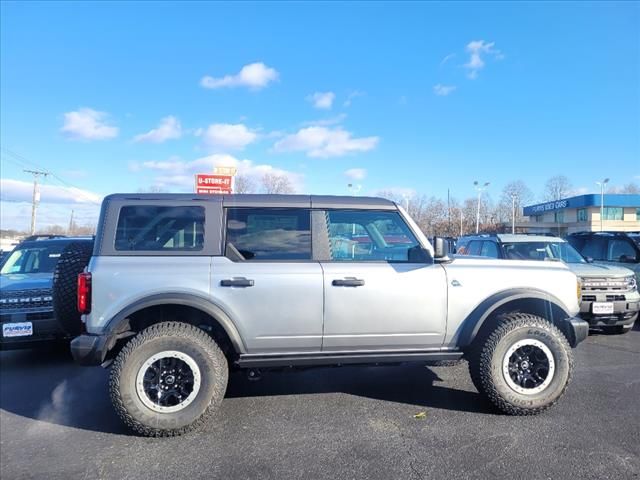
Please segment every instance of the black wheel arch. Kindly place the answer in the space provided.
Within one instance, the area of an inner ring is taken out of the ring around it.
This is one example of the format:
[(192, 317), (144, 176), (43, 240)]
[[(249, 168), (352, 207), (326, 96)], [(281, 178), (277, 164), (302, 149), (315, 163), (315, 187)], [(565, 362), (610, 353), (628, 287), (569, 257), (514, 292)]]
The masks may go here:
[[(169, 318), (163, 318), (165, 312), (180, 311), (184, 312), (186, 308), (199, 315), (198, 320), (194, 318), (192, 322), (185, 321), (185, 323), (192, 323), (209, 331), (213, 334), (221, 334), (225, 342), (233, 349), (233, 353), (238, 355), (246, 352), (246, 348), (239, 332), (231, 318), (224, 310), (209, 299), (193, 294), (178, 292), (171, 293), (155, 294), (137, 300), (128, 305), (111, 318), (103, 328), (100, 334), (109, 336), (112, 340), (109, 344), (108, 350), (114, 348), (118, 339), (125, 338), (153, 324), (169, 320)], [(161, 313), (162, 317), (151, 320), (143, 321), (142, 318), (151, 316), (155, 313)], [(173, 318), (172, 321), (180, 321), (180, 318)]]
[(474, 341), (485, 332), (493, 329), (501, 314), (516, 312), (532, 314), (542, 317), (560, 329), (573, 347), (579, 342), (569, 321), (572, 316), (564, 303), (553, 295), (541, 290), (520, 288), (522, 289), (511, 289), (499, 292), (487, 298), (477, 306), (465, 320), (460, 328), (458, 336), (458, 345), (460, 349), (465, 349), (473, 345)]

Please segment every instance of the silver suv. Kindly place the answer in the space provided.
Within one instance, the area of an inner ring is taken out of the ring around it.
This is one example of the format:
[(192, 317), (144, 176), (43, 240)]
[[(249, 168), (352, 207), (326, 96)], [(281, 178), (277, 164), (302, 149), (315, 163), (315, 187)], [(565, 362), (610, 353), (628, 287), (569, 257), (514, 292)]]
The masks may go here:
[(563, 263), (448, 258), (441, 238), (432, 245), (402, 208), (386, 199), (355, 197), (264, 195), (117, 194), (104, 199), (93, 255), (86, 270), (78, 278), (78, 306), (87, 332), (72, 341), (72, 355), (81, 364), (111, 366), (110, 391), (113, 404), (124, 422), (138, 433), (151, 436), (175, 436), (194, 429), (211, 416), (225, 395), (229, 366), (250, 369), (289, 366), (309, 366), (468, 359), (473, 385), (502, 411), (513, 415), (535, 415), (555, 403), (564, 392), (573, 372), (572, 348), (587, 336), (588, 324), (578, 318), (580, 290), (576, 276)]
[(606, 333), (619, 334), (629, 332), (637, 319), (640, 308), (640, 294), (637, 288), (637, 281), (633, 271), (619, 265), (594, 263), (592, 259), (586, 259), (574, 249), (570, 243), (558, 237), (542, 235), (512, 234), (482, 234), (462, 237), (457, 244), (457, 254), (462, 255), (477, 255), (508, 259), (526, 259), (548, 261), (563, 261), (580, 279), (582, 286), (582, 295), (580, 305), (580, 317), (588, 321), (591, 326), (598, 327)]

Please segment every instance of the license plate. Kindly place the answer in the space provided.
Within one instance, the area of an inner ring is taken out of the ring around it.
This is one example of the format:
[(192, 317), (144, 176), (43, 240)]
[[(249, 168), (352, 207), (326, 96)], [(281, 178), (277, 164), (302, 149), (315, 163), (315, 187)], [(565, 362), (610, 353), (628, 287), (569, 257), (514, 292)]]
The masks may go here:
[(32, 322), (22, 322), (18, 323), (6, 323), (2, 325), (2, 331), (3, 337), (12, 337), (31, 336), (33, 333), (33, 329)]
[(614, 305), (613, 303), (605, 302), (594, 302), (592, 305), (592, 313), (595, 314), (613, 314), (614, 312)]

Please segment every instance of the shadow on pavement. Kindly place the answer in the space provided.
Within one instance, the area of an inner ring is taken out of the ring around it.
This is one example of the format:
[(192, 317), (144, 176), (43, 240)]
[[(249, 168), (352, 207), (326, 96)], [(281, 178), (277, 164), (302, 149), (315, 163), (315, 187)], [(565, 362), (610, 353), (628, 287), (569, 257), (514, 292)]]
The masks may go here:
[[(472, 392), (450, 388), (445, 385), (437, 385), (441, 380), (433, 370), (420, 364), (403, 364), (403, 365), (331, 367), (302, 370), (289, 369), (263, 372), (262, 379), (258, 381), (250, 381), (243, 372), (236, 372), (231, 376), (226, 396), (230, 398), (279, 395), (290, 395), (339, 392), (373, 399), (433, 408), (488, 414), (496, 413), (490, 404), (475, 391)], [(463, 374), (467, 376), (466, 363), (454, 368), (463, 368)]]
[[(33, 424), (34, 431), (56, 425), (114, 434), (130, 434), (114, 411), (108, 397), (108, 371), (100, 367), (83, 367), (75, 365), (67, 350), (34, 350), (0, 352), (0, 408), (6, 412), (40, 421)], [(341, 393), (380, 400), (433, 408), (491, 414), (496, 412), (478, 393), (459, 390), (435, 384), (441, 380), (434, 371), (420, 364), (407, 364), (395, 366), (362, 366), (314, 368), (305, 370), (291, 369), (264, 372), (261, 381), (249, 381), (244, 372), (238, 371), (231, 375), (226, 397), (232, 398), (323, 393)]]
[(34, 419), (44, 423), (34, 423), (33, 428), (36, 433), (50, 424), (103, 432), (124, 434), (129, 433), (113, 410), (108, 395), (108, 371), (100, 367), (82, 367), (74, 364), (68, 349), (31, 349), (0, 352), (0, 409), (13, 414)]

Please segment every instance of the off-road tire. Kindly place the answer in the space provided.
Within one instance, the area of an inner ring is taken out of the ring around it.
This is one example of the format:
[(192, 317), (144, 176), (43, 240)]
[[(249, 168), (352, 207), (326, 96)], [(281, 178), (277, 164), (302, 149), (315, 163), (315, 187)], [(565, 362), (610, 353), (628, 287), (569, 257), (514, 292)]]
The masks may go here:
[[(476, 389), (501, 411), (510, 415), (533, 415), (538, 414), (554, 405), (564, 393), (571, 380), (574, 362), (570, 345), (561, 331), (551, 323), (538, 316), (521, 313), (514, 313), (501, 316), (493, 331), (485, 333), (472, 348), (468, 356), (470, 375)], [(540, 392), (533, 394), (522, 394), (510, 387), (503, 373), (503, 361), (510, 347), (519, 341), (527, 339), (538, 340), (552, 352), (555, 370), (549, 384)]]
[[(116, 411), (126, 425), (139, 434), (152, 437), (165, 437), (181, 435), (201, 428), (214, 413), (225, 395), (228, 378), (228, 370), (227, 359), (212, 337), (203, 330), (188, 324), (177, 322), (165, 322), (150, 326), (131, 339), (121, 350), (112, 365), (109, 384), (111, 400)], [(177, 412), (167, 413), (158, 413), (147, 407), (140, 398), (136, 388), (136, 380), (138, 372), (146, 360), (155, 354), (167, 350), (178, 351), (188, 355), (196, 362), (201, 374), (201, 383), (200, 388), (193, 402)]]
[(54, 270), (52, 292), (54, 314), (60, 325), (67, 334), (74, 336), (81, 334), (81, 316), (77, 309), (77, 275), (82, 272), (88, 264), (93, 250), (93, 242), (85, 241), (71, 242), (62, 252)]

